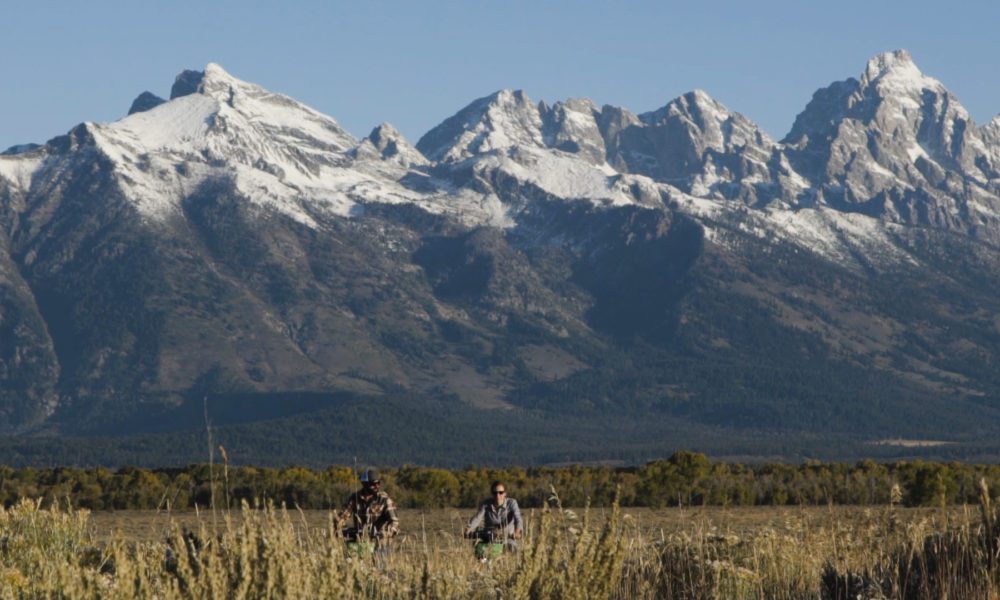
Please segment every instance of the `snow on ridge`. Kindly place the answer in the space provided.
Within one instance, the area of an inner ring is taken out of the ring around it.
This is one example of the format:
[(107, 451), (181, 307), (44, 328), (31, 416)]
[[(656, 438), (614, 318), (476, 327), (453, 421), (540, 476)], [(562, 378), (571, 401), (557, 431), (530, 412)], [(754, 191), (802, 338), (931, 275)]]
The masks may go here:
[[(352, 152), (361, 144), (337, 125), (336, 121), (286, 97), (234, 78), (217, 65), (208, 65), (197, 93), (180, 96), (146, 112), (136, 113), (110, 124), (86, 124), (98, 150), (115, 164), (114, 178), (142, 215), (159, 222), (179, 213), (183, 199), (197, 192), (202, 183), (215, 178), (227, 179), (254, 206), (275, 211), (311, 227), (319, 227), (316, 218), (322, 215), (349, 217), (358, 214), (359, 203), (413, 204), (435, 214), (447, 214), (466, 225), (514, 226), (509, 210), (494, 194), (454, 188), (430, 177), (426, 190), (415, 191), (397, 181), (409, 172), (405, 166), (384, 160), (359, 160)], [(391, 125), (375, 129), (407, 156), (410, 163), (427, 163)], [(26, 182), (24, 157), (0, 158), (0, 177)]]
[(26, 154), (8, 155), (0, 155), (0, 180), (4, 180), (12, 184), (15, 189), (21, 192), (25, 192), (30, 188), (33, 175), (41, 166), (45, 159), (44, 154), (39, 152), (31, 152)]
[[(274, 209), (312, 227), (320, 215), (354, 216), (365, 203), (412, 204), (434, 213), (449, 215), (464, 223), (512, 227), (515, 208), (504, 204), (493, 191), (476, 191), (438, 179), (417, 150), (406, 144), (404, 152), (414, 151), (413, 160), (388, 160), (386, 154), (357, 151), (366, 144), (406, 140), (390, 126), (383, 126), (359, 142), (331, 118), (289, 98), (235, 78), (214, 62), (206, 66), (198, 91), (109, 124), (90, 126), (98, 146), (115, 163), (118, 182), (144, 214), (160, 217), (178, 212), (181, 201), (211, 177), (229, 178), (253, 204)], [(549, 195), (569, 201), (588, 201), (597, 206), (653, 206), (677, 191), (665, 183), (615, 170), (601, 157), (587, 161), (581, 153), (558, 149), (545, 139), (547, 109), (533, 104), (522, 91), (503, 90), (474, 102), (441, 125), (443, 136), (432, 142), (448, 152), (439, 158), (441, 167), (482, 171), (496, 169)], [(653, 113), (703, 121), (705, 142), (727, 152), (730, 145), (742, 147), (743, 164), (763, 166), (739, 179), (739, 183), (769, 183), (765, 177), (770, 145), (781, 148), (746, 118), (730, 110), (700, 90), (694, 90)], [(800, 245), (842, 261), (852, 260), (852, 253), (837, 249), (837, 243), (871, 236), (880, 253), (884, 241), (865, 222), (839, 221), (831, 209), (789, 209), (787, 204), (776, 202), (766, 209), (749, 209), (745, 221), (751, 229), (764, 221), (785, 240), (801, 235)], [(867, 71), (875, 71), (872, 81), (937, 81), (923, 76), (908, 57), (893, 54), (870, 61)], [(690, 196), (680, 204), (704, 221), (723, 220), (730, 224), (748, 209), (732, 201), (717, 201)], [(597, 126), (590, 100), (566, 100), (562, 105), (566, 135), (587, 141), (584, 135)], [(709, 159), (707, 169), (696, 178), (693, 193), (709, 196), (713, 185), (723, 180), (720, 168)], [(781, 156), (782, 184), (801, 190), (811, 185)], [(11, 180), (12, 160), (0, 157), (0, 175)], [(426, 185), (402, 185), (402, 177), (426, 177)], [(883, 177), (896, 177), (881, 165), (874, 162), (871, 173)], [(908, 149), (912, 161), (922, 149), (918, 146)]]
[(876, 86), (880, 89), (898, 92), (918, 92), (925, 89), (931, 89), (937, 91), (945, 91), (944, 86), (940, 81), (924, 74), (915, 63), (907, 50), (896, 50), (877, 55), (868, 61), (866, 68), (861, 78), (862, 87)]
[(862, 83), (866, 84), (872, 82), (881, 77), (894, 77), (914, 80), (918, 80), (924, 76), (914, 62), (909, 52), (904, 49), (899, 49), (894, 51), (884, 52), (876, 55), (867, 62), (862, 78)]
[(357, 142), (331, 118), (284, 96), (234, 78), (212, 62), (207, 67), (197, 93), (178, 97), (148, 111), (134, 114), (110, 124), (89, 125), (99, 149), (117, 165), (115, 178), (144, 215), (162, 218), (179, 210), (180, 202), (210, 176), (229, 177), (252, 202), (271, 207), (305, 224), (316, 224), (302, 204), (313, 200), (322, 212), (350, 215), (355, 203), (345, 192), (361, 174), (345, 177), (346, 153)]
[(441, 162), (454, 162), (474, 155), (505, 151), (513, 146), (544, 145), (540, 133), (542, 122), (538, 109), (523, 92), (517, 92), (510, 90), (502, 90), (491, 96), (480, 116), (473, 113), (468, 116), (465, 129), (452, 146), (441, 158)]
[(162, 104), (148, 111), (135, 113), (108, 125), (95, 124), (94, 128), (108, 136), (109, 141), (125, 146), (138, 152), (148, 152), (160, 150), (177, 151), (192, 151), (197, 149), (211, 127), (211, 121), (219, 109), (219, 104), (213, 97), (196, 94), (191, 94)]
[(671, 194), (671, 204), (679, 211), (692, 217), (702, 225), (707, 240), (724, 247), (733, 247), (732, 230), (771, 243), (781, 242), (792, 244), (805, 251), (852, 270), (864, 269), (870, 266), (887, 267), (904, 263), (916, 265), (918, 261), (895, 243), (892, 233), (893, 224), (863, 214), (843, 212), (824, 206), (791, 209), (776, 206), (760, 209), (733, 206), (731, 202), (700, 197), (675, 192)]
[(947, 108), (959, 116), (969, 120), (968, 112), (954, 98), (940, 81), (923, 73), (913, 61), (909, 53), (904, 49), (877, 55), (868, 62), (860, 81), (861, 90), (874, 88), (884, 97), (892, 97), (905, 109), (920, 110), (924, 101), (923, 94), (928, 89), (950, 99)]
[[(209, 63), (197, 93), (180, 96), (148, 111), (134, 114), (110, 124), (87, 124), (99, 149), (114, 163), (117, 182), (143, 215), (160, 220), (180, 212), (181, 202), (211, 178), (228, 179), (255, 206), (274, 210), (308, 226), (317, 227), (317, 215), (349, 217), (356, 214), (360, 203), (411, 203), (437, 214), (449, 214), (463, 223), (513, 226), (509, 216), (497, 198), (463, 190), (417, 192), (398, 183), (407, 168), (377, 160), (359, 161), (351, 154), (361, 143), (341, 129), (335, 120), (284, 96), (234, 78), (217, 65)], [(376, 129), (407, 153), (413, 151), (412, 163), (423, 158), (390, 126)]]
[(498, 156), (488, 162), (484, 162), (483, 166), (495, 166), (523, 181), (532, 183), (542, 190), (554, 196), (569, 199), (584, 199), (617, 206), (635, 204), (636, 200), (631, 195), (626, 186), (616, 185), (619, 175), (616, 171), (606, 164), (595, 166), (582, 160), (570, 157), (558, 151), (551, 151), (521, 146), (512, 158), (505, 156)]
[(776, 226), (787, 240), (846, 266), (865, 267), (868, 263), (882, 266), (903, 263), (918, 264), (913, 257), (898, 247), (889, 234), (890, 225), (876, 218), (858, 213), (841, 212), (827, 207), (816, 207), (791, 211), (787, 210), (769, 210), (765, 212), (767, 222)]

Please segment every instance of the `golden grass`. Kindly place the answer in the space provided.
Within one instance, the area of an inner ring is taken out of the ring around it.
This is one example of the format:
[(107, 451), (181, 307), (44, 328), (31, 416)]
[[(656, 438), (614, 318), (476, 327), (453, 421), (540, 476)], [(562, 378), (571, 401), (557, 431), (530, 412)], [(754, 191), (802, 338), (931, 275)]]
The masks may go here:
[(978, 510), (816, 509), (693, 509), (662, 511), (564, 510), (554, 496), (552, 508), (528, 512), (528, 531), (521, 551), (482, 565), (474, 559), (469, 543), (454, 534), (465, 514), (450, 509), (425, 515), (403, 514), (410, 533), (396, 541), (390, 553), (370, 558), (349, 558), (329, 513), (287, 510), (273, 507), (220, 511), (216, 520), (208, 515), (158, 515), (157, 522), (168, 522), (153, 535), (112, 535), (94, 530), (104, 517), (62, 508), (44, 509), (29, 500), (0, 512), (0, 598), (408, 598), (656, 598), (693, 600), (871, 598), (929, 599), (1000, 598), (996, 564), (997, 532), (992, 506)]

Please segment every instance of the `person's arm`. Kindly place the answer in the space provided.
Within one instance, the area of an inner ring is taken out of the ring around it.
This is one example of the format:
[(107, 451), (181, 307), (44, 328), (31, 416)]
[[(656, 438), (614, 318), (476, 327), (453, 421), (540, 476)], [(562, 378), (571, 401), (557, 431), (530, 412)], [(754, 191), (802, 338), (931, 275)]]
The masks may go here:
[(339, 510), (334, 518), (334, 526), (338, 529), (344, 526), (344, 522), (351, 516), (351, 503), (352, 497), (348, 496), (347, 500), (344, 504), (344, 507)]
[(399, 519), (396, 512), (396, 506), (394, 502), (391, 498), (386, 498), (386, 508), (384, 514), (384, 518), (388, 521), (384, 527), (383, 532), (387, 538), (396, 535), (399, 531)]
[(341, 525), (346, 524), (350, 520), (352, 526), (356, 526), (358, 521), (354, 518), (358, 515), (358, 495), (353, 493), (347, 497), (347, 502), (344, 502), (344, 507), (340, 511), (340, 515), (338, 515), (337, 520)]
[(471, 518), (466, 527), (465, 532), (467, 535), (478, 528), (482, 523), (485, 517), (486, 504), (485, 502), (480, 504), (477, 513)]
[(523, 520), (517, 501), (511, 498), (509, 501), (511, 505), (510, 507), (511, 521), (514, 525), (514, 535), (515, 539), (519, 539), (522, 535), (524, 527)]

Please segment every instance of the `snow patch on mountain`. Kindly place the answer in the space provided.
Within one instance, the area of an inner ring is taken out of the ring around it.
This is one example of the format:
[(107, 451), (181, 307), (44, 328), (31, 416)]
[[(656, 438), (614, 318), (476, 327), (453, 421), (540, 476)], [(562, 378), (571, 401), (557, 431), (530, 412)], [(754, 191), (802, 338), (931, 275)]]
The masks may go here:
[(196, 94), (181, 97), (143, 112), (136, 113), (109, 125), (93, 125), (95, 130), (107, 136), (108, 142), (116, 145), (120, 151), (135, 154), (161, 151), (191, 154), (202, 149), (204, 140), (220, 107), (216, 99), (204, 95)]
[(690, 216), (703, 226), (706, 240), (739, 253), (742, 236), (750, 236), (770, 244), (788, 244), (856, 271), (861, 271), (872, 267), (887, 268), (903, 263), (917, 265), (918, 261), (898, 245), (894, 234), (902, 226), (858, 213), (847, 213), (823, 206), (790, 210), (779, 207), (756, 209), (745, 207), (734, 208), (732, 203), (675, 192), (671, 195), (671, 205), (680, 212)]
[(484, 169), (495, 168), (523, 182), (532, 184), (551, 195), (568, 200), (584, 199), (607, 205), (618, 206), (636, 204), (636, 199), (630, 192), (629, 178), (624, 178), (607, 164), (595, 165), (558, 152), (540, 150), (532, 147), (520, 147), (511, 151), (509, 155), (491, 156), (480, 161), (478, 166)]
[(898, 247), (891, 230), (899, 226), (857, 213), (846, 213), (823, 207), (794, 211), (766, 210), (766, 219), (783, 240), (831, 259), (835, 262), (860, 269), (873, 266), (884, 267), (901, 263), (918, 264), (915, 258)]
[(45, 157), (42, 152), (33, 151), (28, 153), (7, 155), (0, 155), (0, 178), (7, 182), (20, 192), (25, 192), (30, 188), (33, 176), (44, 163)]

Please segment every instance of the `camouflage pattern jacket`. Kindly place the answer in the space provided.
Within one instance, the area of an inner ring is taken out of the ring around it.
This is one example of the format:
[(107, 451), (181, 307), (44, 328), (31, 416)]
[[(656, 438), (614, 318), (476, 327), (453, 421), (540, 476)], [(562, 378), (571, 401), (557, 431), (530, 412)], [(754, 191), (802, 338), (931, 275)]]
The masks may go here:
[(366, 494), (363, 490), (351, 494), (339, 516), (340, 522), (345, 522), (348, 518), (352, 519), (354, 532), (359, 535), (374, 537), (391, 537), (397, 534), (399, 530), (399, 522), (395, 504), (388, 494), (382, 491)]

